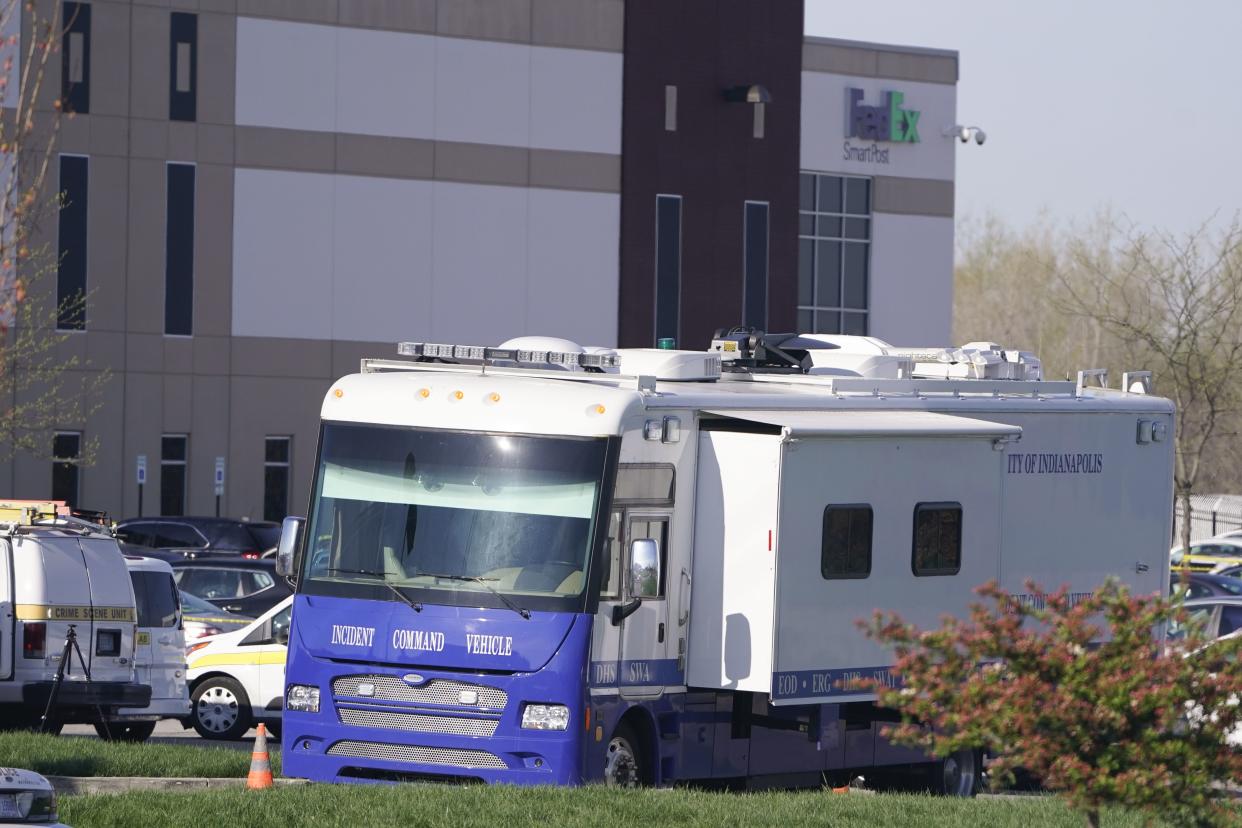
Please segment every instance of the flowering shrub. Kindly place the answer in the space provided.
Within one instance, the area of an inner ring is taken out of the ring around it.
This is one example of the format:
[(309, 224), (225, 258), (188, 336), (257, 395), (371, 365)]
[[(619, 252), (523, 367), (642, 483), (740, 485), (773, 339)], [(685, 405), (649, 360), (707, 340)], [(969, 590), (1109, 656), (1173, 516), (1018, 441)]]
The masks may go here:
[(944, 617), (939, 629), (921, 631), (892, 613), (879, 612), (862, 626), (870, 637), (895, 648), (899, 688), (870, 682), (880, 705), (900, 711), (904, 720), (886, 731), (891, 740), (944, 756), (961, 749), (986, 748), (997, 758), (988, 767), (994, 779), (1011, 779), (1016, 767), (1031, 771), (1096, 826), (1102, 805), (1121, 805), (1189, 824), (1242, 824), (1242, 810), (1229, 804), (1221, 783), (1242, 779), (1242, 752), (1229, 745), (1227, 736), (1242, 733), (1242, 666), (1237, 659), (1242, 637), (1209, 644), (1193, 628), (1176, 641), (1162, 642), (1158, 633), (1180, 617), (1177, 602), (1158, 596), (1136, 597), (1112, 579), (1094, 593), (1047, 592), (1031, 582), (1021, 600), (992, 583), (980, 587), (966, 619)]

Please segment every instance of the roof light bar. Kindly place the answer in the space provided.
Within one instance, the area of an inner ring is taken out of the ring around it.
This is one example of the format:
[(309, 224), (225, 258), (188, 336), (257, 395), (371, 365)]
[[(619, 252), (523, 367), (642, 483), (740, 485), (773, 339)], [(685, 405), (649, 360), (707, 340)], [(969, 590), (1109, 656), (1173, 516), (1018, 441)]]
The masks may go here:
[(423, 359), (440, 359), (467, 362), (490, 363), (516, 363), (520, 365), (537, 366), (553, 365), (570, 370), (617, 368), (620, 360), (616, 353), (582, 353), (555, 351), (520, 350), (479, 346), (470, 346), (409, 342), (400, 342), (398, 346), (398, 355)]

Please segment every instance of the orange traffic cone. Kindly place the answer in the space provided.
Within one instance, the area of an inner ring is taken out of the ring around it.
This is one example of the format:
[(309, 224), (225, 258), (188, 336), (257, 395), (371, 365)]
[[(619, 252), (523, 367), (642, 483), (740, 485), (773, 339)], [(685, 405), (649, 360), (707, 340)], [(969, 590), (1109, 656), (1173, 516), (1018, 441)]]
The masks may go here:
[(273, 786), (273, 780), (267, 743), (266, 727), (262, 722), (257, 725), (257, 734), (252, 754), (252, 758), (247, 781), (247, 789), (265, 789)]

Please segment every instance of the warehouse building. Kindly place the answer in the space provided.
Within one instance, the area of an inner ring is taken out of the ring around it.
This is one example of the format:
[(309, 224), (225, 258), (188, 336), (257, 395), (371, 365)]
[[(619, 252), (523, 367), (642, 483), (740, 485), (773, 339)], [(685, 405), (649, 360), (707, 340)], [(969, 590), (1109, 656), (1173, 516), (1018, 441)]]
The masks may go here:
[[(11, 496), (56, 496), (123, 517), (139, 512), (138, 467), (145, 463), (144, 513), (211, 514), (223, 476), (222, 512), (262, 519), (300, 511), (309, 490), (322, 397), (332, 379), (355, 370), (362, 356), (392, 356), (397, 340), (492, 344), (518, 334), (544, 333), (596, 345), (648, 346), (663, 338), (700, 349), (719, 325), (869, 334), (904, 344), (948, 344), (951, 317), (956, 103), (957, 53), (804, 37), (802, 2), (550, 0), (98, 0), (65, 4), (65, 53), (51, 78), (76, 116), (63, 122), (56, 162), (67, 205), (48, 240), (62, 255), (57, 284), (63, 296), (87, 293), (86, 313), (65, 316), (63, 353), (112, 372), (100, 404), (85, 422), (65, 422), (53, 440), (57, 462), (20, 456), (0, 470), (0, 484)], [(92, 466), (76, 465), (77, 448), (93, 438), (100, 444)]]

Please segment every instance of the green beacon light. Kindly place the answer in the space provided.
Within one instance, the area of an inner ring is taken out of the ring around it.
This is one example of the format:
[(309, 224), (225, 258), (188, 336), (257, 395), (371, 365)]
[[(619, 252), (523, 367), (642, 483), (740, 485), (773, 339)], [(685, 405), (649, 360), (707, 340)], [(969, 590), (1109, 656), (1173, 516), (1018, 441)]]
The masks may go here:
[(674, 350), (676, 347), (675, 339), (670, 337), (666, 337), (657, 339), (657, 348), (665, 350)]

